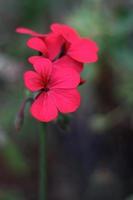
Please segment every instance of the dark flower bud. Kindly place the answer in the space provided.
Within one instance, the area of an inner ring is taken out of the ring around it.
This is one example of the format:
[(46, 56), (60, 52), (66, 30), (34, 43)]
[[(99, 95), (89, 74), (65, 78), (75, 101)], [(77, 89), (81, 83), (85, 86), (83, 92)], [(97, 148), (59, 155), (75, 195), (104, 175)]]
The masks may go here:
[(24, 99), (20, 106), (19, 110), (16, 116), (14, 124), (15, 126), (15, 128), (17, 132), (20, 131), (21, 128), (24, 122), (24, 116), (25, 108), (27, 103), (30, 103), (34, 100), (30, 97), (29, 97), (25, 99)]

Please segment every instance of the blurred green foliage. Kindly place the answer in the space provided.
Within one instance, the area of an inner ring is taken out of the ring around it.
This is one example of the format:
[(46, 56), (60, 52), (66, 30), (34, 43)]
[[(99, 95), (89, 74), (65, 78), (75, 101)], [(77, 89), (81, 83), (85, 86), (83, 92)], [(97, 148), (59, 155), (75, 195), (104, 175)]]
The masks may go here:
[[(117, 94), (120, 99), (125, 102), (126, 106), (133, 107), (133, 65), (132, 52), (133, 46), (132, 39), (133, 29), (132, 25), (133, 19), (133, 15), (132, 8), (126, 7), (126, 3), (122, 2), (118, 5), (115, 1), (111, 3), (114, 4), (112, 8), (108, 5), (110, 2), (105, 1), (101, 0), (84, 0), (81, 5), (80, 9), (75, 9), (75, 11), (65, 18), (68, 23), (77, 29), (81, 34), (83, 36), (89, 37), (94, 39), (98, 42), (100, 51), (99, 54), (99, 62), (91, 66), (85, 68), (84, 74), (90, 74), (91, 80), (93, 79), (97, 72), (97, 68), (101, 63), (101, 59), (108, 60), (116, 74), (118, 82), (117, 89)], [(105, 51), (106, 53), (105, 57), (104, 55)], [(110, 55), (107, 57), (106, 55)]]
[(22, 193), (21, 195), (18, 191), (18, 194), (15, 190), (15, 192), (11, 191), (8, 191), (0, 190), (0, 199), (3, 200), (24, 200), (24, 198), (20, 196), (22, 196)]
[(28, 169), (28, 165), (26, 165), (26, 162), (22, 154), (21, 149), (19, 149), (19, 147), (8, 138), (7, 140), (7, 144), (6, 144), (7, 146), (3, 148), (4, 149), (0, 152), (2, 152), (5, 159), (6, 164), (10, 170), (16, 174), (22, 174), (26, 173)]

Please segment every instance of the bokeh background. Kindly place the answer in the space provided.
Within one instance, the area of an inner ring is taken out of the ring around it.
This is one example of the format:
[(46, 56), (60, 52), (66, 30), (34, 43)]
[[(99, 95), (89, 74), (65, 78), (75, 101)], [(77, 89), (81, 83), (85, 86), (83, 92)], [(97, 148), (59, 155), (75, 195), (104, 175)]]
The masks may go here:
[(24, 26), (43, 33), (49, 31), (49, 25), (54, 22), (66, 23), (72, 26), (78, 30), (82, 36), (88, 36), (96, 41), (100, 48), (98, 63), (86, 65), (83, 76), (88, 81), (80, 87), (82, 98), (80, 109), (67, 120), (49, 124), (47, 128), (47, 200), (133, 200), (133, 93), (133, 11), (133, 0), (54, 0), (0, 0), (0, 200), (38, 200), (39, 154), (39, 131), (38, 122), (32, 118), (28, 112), (28, 105), (26, 109), (23, 126), (19, 132), (15, 131), (14, 124), (16, 116), (25, 97), (25, 91), (23, 83), (23, 72), (31, 67), (27, 61), (28, 56), (36, 53), (26, 47), (25, 43), (29, 36), (15, 34), (15, 29), (19, 26)]

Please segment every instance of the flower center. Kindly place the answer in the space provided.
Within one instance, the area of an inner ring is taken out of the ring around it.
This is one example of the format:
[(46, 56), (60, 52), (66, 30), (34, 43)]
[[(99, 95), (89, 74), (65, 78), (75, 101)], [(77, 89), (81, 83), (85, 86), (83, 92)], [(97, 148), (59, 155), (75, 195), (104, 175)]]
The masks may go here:
[(48, 92), (49, 90), (49, 88), (44, 88), (43, 90), (44, 92)]

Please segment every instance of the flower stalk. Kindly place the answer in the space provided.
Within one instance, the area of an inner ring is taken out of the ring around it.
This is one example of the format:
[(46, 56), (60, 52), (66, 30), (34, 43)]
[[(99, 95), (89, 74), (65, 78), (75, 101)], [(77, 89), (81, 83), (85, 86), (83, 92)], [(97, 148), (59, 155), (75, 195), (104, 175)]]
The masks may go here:
[(39, 200), (46, 200), (46, 196), (47, 194), (46, 192), (47, 188), (46, 190), (47, 186), (46, 182), (47, 170), (46, 161), (47, 159), (46, 154), (47, 156), (46, 149), (46, 125), (47, 124), (43, 123), (38, 124), (40, 125), (39, 129), (41, 130), (39, 130), (40, 134), (39, 132), (40, 138), (39, 145), (40, 149), (39, 147), (40, 152), (39, 150), (40, 160), (40, 164), (39, 179)]

